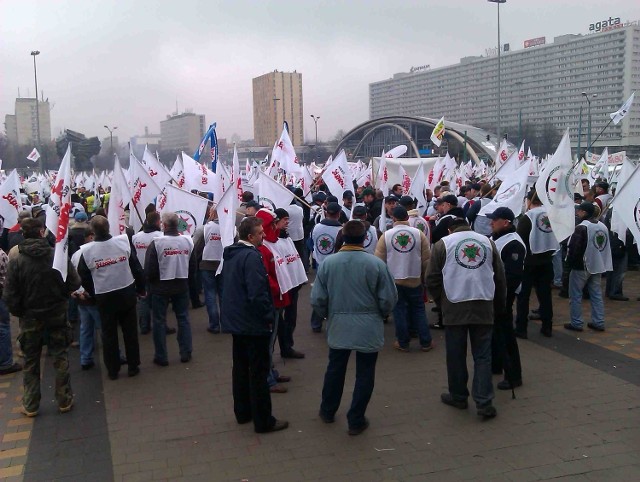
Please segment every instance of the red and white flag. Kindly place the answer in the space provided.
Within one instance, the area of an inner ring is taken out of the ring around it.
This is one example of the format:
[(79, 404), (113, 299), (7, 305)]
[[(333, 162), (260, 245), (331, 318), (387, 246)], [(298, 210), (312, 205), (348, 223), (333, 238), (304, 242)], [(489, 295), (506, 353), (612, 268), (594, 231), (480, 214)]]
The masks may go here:
[(243, 190), (242, 187), (242, 181), (240, 171), (239, 160), (235, 143), (234, 146), (234, 152), (232, 162), (231, 182), (231, 186), (235, 188), (238, 199), (240, 202), (242, 199)]
[(203, 225), (207, 211), (208, 203), (208, 199), (189, 192), (179, 188), (172, 184), (166, 184), (161, 192), (158, 196), (156, 205), (157, 211), (161, 214), (171, 212), (175, 213), (178, 217), (178, 230), (180, 234), (192, 236), (197, 228)]
[(499, 169), (507, 160), (509, 156), (508, 153), (508, 144), (506, 139), (503, 139), (501, 143), (495, 159), (495, 170)]
[(342, 205), (344, 192), (347, 190), (353, 191), (353, 183), (352, 174), (349, 168), (344, 150), (341, 150), (337, 157), (333, 161), (323, 174), (322, 177), (330, 192), (338, 198), (338, 202)]
[(407, 194), (418, 200), (417, 201), (417, 207), (421, 213), (424, 209), (426, 207), (427, 203), (424, 191), (425, 186), (426, 182), (423, 162), (421, 161), (412, 180), (411, 180), (409, 193)]
[[(236, 230), (235, 226), (236, 220), (236, 213), (240, 204), (239, 200), (233, 189), (228, 189), (223, 195), (216, 206), (216, 210), (220, 229), (221, 242), (223, 247), (230, 246), (234, 241)], [(261, 173), (259, 178), (265, 179), (277, 185), (274, 180)], [(223, 268), (223, 259), (221, 261), (216, 274), (219, 274)]]
[(185, 188), (190, 191), (195, 190), (205, 192), (213, 192), (216, 174), (211, 171), (203, 164), (199, 163), (184, 152), (182, 152), (182, 159), (185, 176)]
[(170, 172), (171, 177), (179, 188), (186, 188), (185, 183), (185, 175), (182, 161), (179, 155), (176, 158), (176, 159)]
[(67, 279), (68, 255), (68, 230), (70, 210), (72, 206), (71, 201), (71, 186), (73, 181), (71, 173), (71, 144), (69, 143), (64, 157), (56, 177), (55, 183), (52, 187), (46, 217), (46, 226), (55, 236), (55, 247), (53, 264), (53, 268), (61, 273), (63, 280)]
[(171, 181), (171, 176), (164, 166), (159, 161), (148, 149), (146, 144), (141, 163), (147, 170), (150, 176), (160, 188)]
[(37, 149), (34, 147), (30, 154), (27, 157), (27, 159), (33, 162), (37, 162), (41, 156)]
[(518, 159), (519, 163), (518, 167), (522, 166), (525, 162), (525, 141), (523, 140), (519, 150), (518, 153)]
[(22, 210), (22, 204), (20, 194), (20, 181), (16, 170), (14, 169), (6, 179), (0, 186), (0, 215), (3, 218), (0, 229), (5, 227), (10, 228), (14, 226), (18, 220), (18, 215)]
[(399, 169), (401, 180), (401, 184), (403, 191), (403, 195), (408, 195), (411, 189), (411, 179), (406, 171), (402, 165), (403, 164), (399, 164)]
[(298, 175), (302, 170), (299, 161), (297, 157), (288, 132), (285, 126), (283, 129), (280, 139), (276, 143), (272, 152), (272, 165), (274, 160), (278, 162), (281, 168), (285, 170), (289, 174), (294, 174)]
[(293, 193), (284, 186), (262, 172), (256, 182), (259, 201), (263, 206), (273, 210), (277, 208), (286, 208), (290, 204), (294, 197)]
[[(124, 171), (121, 166), (119, 159), (116, 154), (113, 173), (113, 177), (111, 187), (111, 192), (109, 198), (108, 211), (107, 215), (109, 223), (109, 231), (112, 236), (117, 236), (125, 233), (127, 228), (125, 216), (125, 206), (130, 203), (131, 197)], [(136, 213), (130, 212), (130, 216), (136, 216)], [(140, 263), (144, 263), (143, 259)]]
[(130, 213), (130, 224), (136, 233), (142, 226), (143, 221), (142, 217), (144, 214), (146, 206), (154, 202), (155, 198), (160, 194), (161, 189), (150, 176), (147, 170), (139, 161), (135, 160), (130, 169), (132, 176)]
[(389, 192), (388, 183), (388, 171), (386, 163), (387, 158), (384, 152), (380, 158), (380, 162), (377, 173), (376, 178), (376, 182), (377, 186), (382, 192), (383, 196), (387, 196)]

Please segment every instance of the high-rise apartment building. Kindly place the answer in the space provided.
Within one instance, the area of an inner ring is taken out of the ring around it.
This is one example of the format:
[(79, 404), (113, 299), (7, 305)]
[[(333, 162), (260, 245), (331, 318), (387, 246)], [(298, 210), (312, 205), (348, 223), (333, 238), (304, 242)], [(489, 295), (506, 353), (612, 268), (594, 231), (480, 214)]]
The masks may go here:
[(184, 151), (190, 154), (198, 147), (206, 131), (205, 116), (196, 114), (189, 112), (167, 116), (166, 120), (160, 122), (160, 146), (163, 151)]
[[(15, 115), (5, 115), (5, 130), (9, 141), (21, 145), (35, 145), (38, 138), (37, 132), (38, 127), (37, 123), (36, 104), (36, 98), (17, 98), (15, 102)], [(39, 124), (41, 142), (47, 142), (51, 141), (50, 105), (48, 100), (38, 102), (40, 126)]]
[(290, 137), (294, 146), (300, 146), (304, 143), (303, 118), (302, 75), (296, 72), (280, 72), (276, 70), (253, 79), (254, 142), (256, 146), (272, 146), (279, 137), (282, 131), (284, 120), (288, 123)]
[[(640, 27), (636, 21), (605, 32), (583, 35), (564, 35), (554, 38), (554, 42), (546, 45), (544, 37), (524, 42), (524, 49), (505, 52), (501, 57), (501, 131), (515, 134), (521, 114), (522, 122), (539, 125), (550, 123), (561, 131), (570, 128), (573, 147), (577, 145), (580, 110), (582, 106), (582, 129), (581, 150), (585, 150), (588, 132), (589, 98), (591, 121), (591, 140), (595, 139), (598, 134), (610, 120), (609, 114), (618, 110), (634, 90), (640, 91)], [(444, 115), (448, 120), (494, 129), (497, 124), (497, 56), (487, 57), (465, 57), (456, 65), (432, 69), (419, 68), (412, 72), (395, 74), (392, 79), (371, 83), (369, 87), (371, 119), (392, 115), (409, 115), (439, 118)], [(596, 144), (596, 148), (608, 147), (630, 151), (636, 157), (640, 152), (640, 107), (634, 105), (627, 117), (616, 126), (609, 125)]]

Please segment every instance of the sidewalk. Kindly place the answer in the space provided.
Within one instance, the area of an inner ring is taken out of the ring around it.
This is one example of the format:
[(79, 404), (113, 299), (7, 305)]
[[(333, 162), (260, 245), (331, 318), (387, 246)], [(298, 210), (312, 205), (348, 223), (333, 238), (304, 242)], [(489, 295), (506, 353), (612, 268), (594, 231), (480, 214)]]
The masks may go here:
[[(497, 419), (482, 423), (472, 406), (464, 412), (440, 404), (439, 394), (447, 389), (443, 332), (433, 332), (437, 347), (431, 352), (404, 353), (392, 350), (393, 324), (385, 326), (386, 343), (378, 361), (376, 387), (367, 413), (372, 427), (357, 438), (347, 436), (346, 415), (353, 386), (354, 358), (348, 373), (344, 397), (335, 424), (325, 425), (317, 417), (327, 352), (324, 335), (312, 333), (309, 326), (308, 286), (301, 293), (295, 348), (306, 353), (306, 359), (283, 361), (276, 356), (279, 372), (293, 377), (288, 393), (272, 395), (275, 417), (289, 420), (290, 428), (280, 433), (257, 435), (249, 425), (238, 426), (233, 418), (231, 392), (231, 341), (229, 336), (207, 334), (205, 310), (191, 311), (194, 339), (193, 362), (180, 364), (175, 336), (168, 337), (170, 367), (162, 368), (152, 365), (153, 345), (150, 335), (141, 336), (142, 370), (138, 378), (110, 381), (97, 369), (81, 372), (76, 351), (72, 351), (72, 380), (77, 402), (72, 413), (61, 415), (54, 410), (51, 359), (44, 373), (42, 410), (34, 422), (14, 412), (19, 403), (21, 376), (0, 377), (1, 430), (0, 475), (10, 481), (68, 480), (277, 481), (325, 480), (336, 481), (435, 481), (460, 480), (523, 481), (552, 479), (638, 481), (640, 477), (640, 361), (638, 356), (640, 302), (606, 302), (607, 333), (567, 333), (560, 326), (567, 320), (568, 302), (554, 295), (555, 329), (552, 340), (540, 336), (535, 322), (529, 327), (530, 340), (520, 342), (525, 382), (512, 401), (510, 392), (496, 392)], [(630, 272), (624, 285), (633, 301), (640, 293), (640, 272)]]

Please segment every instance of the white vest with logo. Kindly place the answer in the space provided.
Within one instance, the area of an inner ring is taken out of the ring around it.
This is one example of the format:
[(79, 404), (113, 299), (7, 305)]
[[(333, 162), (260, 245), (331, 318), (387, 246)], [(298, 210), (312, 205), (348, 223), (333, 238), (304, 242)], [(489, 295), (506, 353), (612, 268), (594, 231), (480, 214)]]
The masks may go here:
[(420, 231), (426, 236), (429, 241), (430, 238), (430, 232), (429, 223), (423, 218), (419, 216), (409, 216), (408, 220), (410, 226), (416, 228)]
[(610, 193), (606, 193), (596, 197), (596, 199), (599, 199), (602, 205), (601, 213), (598, 219), (603, 221), (607, 213), (611, 206), (609, 204), (613, 197)]
[(281, 295), (304, 283), (308, 280), (299, 254), (291, 238), (279, 238), (276, 243), (263, 241), (263, 244), (270, 250), (274, 257), (276, 277), (280, 288)]
[(484, 235), (471, 231), (462, 231), (453, 233), (443, 238), (446, 250), (446, 258), (443, 270), (443, 281), (446, 297), (453, 303), (463, 302), (475, 300), (493, 300), (495, 289), (493, 266), (493, 253), (491, 241)]
[(193, 249), (193, 242), (190, 237), (181, 235), (175, 236), (165, 236), (154, 239), (154, 242), (158, 258), (160, 276), (160, 280), (184, 279), (188, 278), (189, 270), (189, 261), (191, 253)]
[(394, 279), (398, 280), (421, 277), (421, 253), (422, 251), (420, 231), (416, 228), (405, 225), (397, 225), (384, 233), (387, 257), (387, 265), (390, 272)]
[(335, 246), (337, 234), (343, 228), (340, 226), (330, 226), (320, 223), (314, 227), (312, 234), (314, 257), (319, 266), (323, 262), (326, 257), (333, 254)]
[(585, 270), (590, 274), (600, 274), (613, 270), (611, 250), (609, 240), (608, 230), (602, 222), (593, 223), (586, 220), (579, 224), (585, 226), (587, 230), (588, 239), (584, 257)]
[(221, 240), (220, 227), (218, 223), (210, 220), (204, 227), (204, 239), (205, 245), (203, 251), (202, 259), (208, 261), (219, 261), (222, 259), (223, 249)]
[(302, 240), (304, 237), (303, 221), (303, 217), (304, 213), (302, 208), (297, 205), (293, 204), (286, 207), (286, 209), (289, 215), (289, 223), (287, 231), (290, 237), (294, 242)]
[(526, 212), (526, 216), (530, 219), (532, 225), (529, 237), (529, 243), (531, 254), (537, 254), (544, 253), (550, 251), (557, 251), (560, 246), (553, 232), (545, 206), (538, 206)]
[(131, 249), (127, 235), (123, 234), (118, 236), (113, 237), (105, 241), (98, 241), (87, 245), (83, 250), (83, 257), (87, 266), (91, 272), (93, 280), (95, 293), (100, 294), (108, 293), (114, 291), (127, 287), (133, 283), (134, 279), (129, 266), (129, 258), (131, 253)]
[(504, 235), (498, 238), (493, 240), (500, 255), (504, 246), (510, 242), (515, 240), (521, 244), (526, 250), (526, 246), (521, 237), (515, 232), (511, 232)]
[(377, 232), (376, 228), (371, 224), (365, 234), (365, 239), (363, 245), (364, 250), (370, 254), (374, 254), (378, 239)]
[(142, 266), (144, 267), (146, 254), (148, 248), (152, 240), (163, 235), (161, 231), (154, 231), (147, 233), (143, 232), (139, 232), (132, 236), (132, 241), (135, 248), (137, 256)]

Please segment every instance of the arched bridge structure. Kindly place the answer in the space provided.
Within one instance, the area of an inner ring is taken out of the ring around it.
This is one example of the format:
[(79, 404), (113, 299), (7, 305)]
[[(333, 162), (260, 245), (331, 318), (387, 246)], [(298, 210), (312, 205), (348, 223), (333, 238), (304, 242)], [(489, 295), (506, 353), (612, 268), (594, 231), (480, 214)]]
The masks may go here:
[[(431, 134), (438, 120), (424, 117), (410, 116), (387, 116), (365, 122), (357, 126), (347, 133), (338, 145), (334, 153), (334, 158), (342, 148), (347, 152), (349, 158), (353, 160), (380, 156), (382, 152), (404, 143), (408, 148), (406, 156), (416, 158), (443, 155), (448, 150), (450, 154), (460, 160), (463, 160), (466, 143), (466, 157), (477, 163), (481, 160), (491, 160), (495, 158), (497, 138), (496, 134), (474, 126), (452, 122), (445, 120), (445, 134), (441, 148), (436, 147), (430, 140)], [(515, 148), (510, 144), (510, 150)]]

